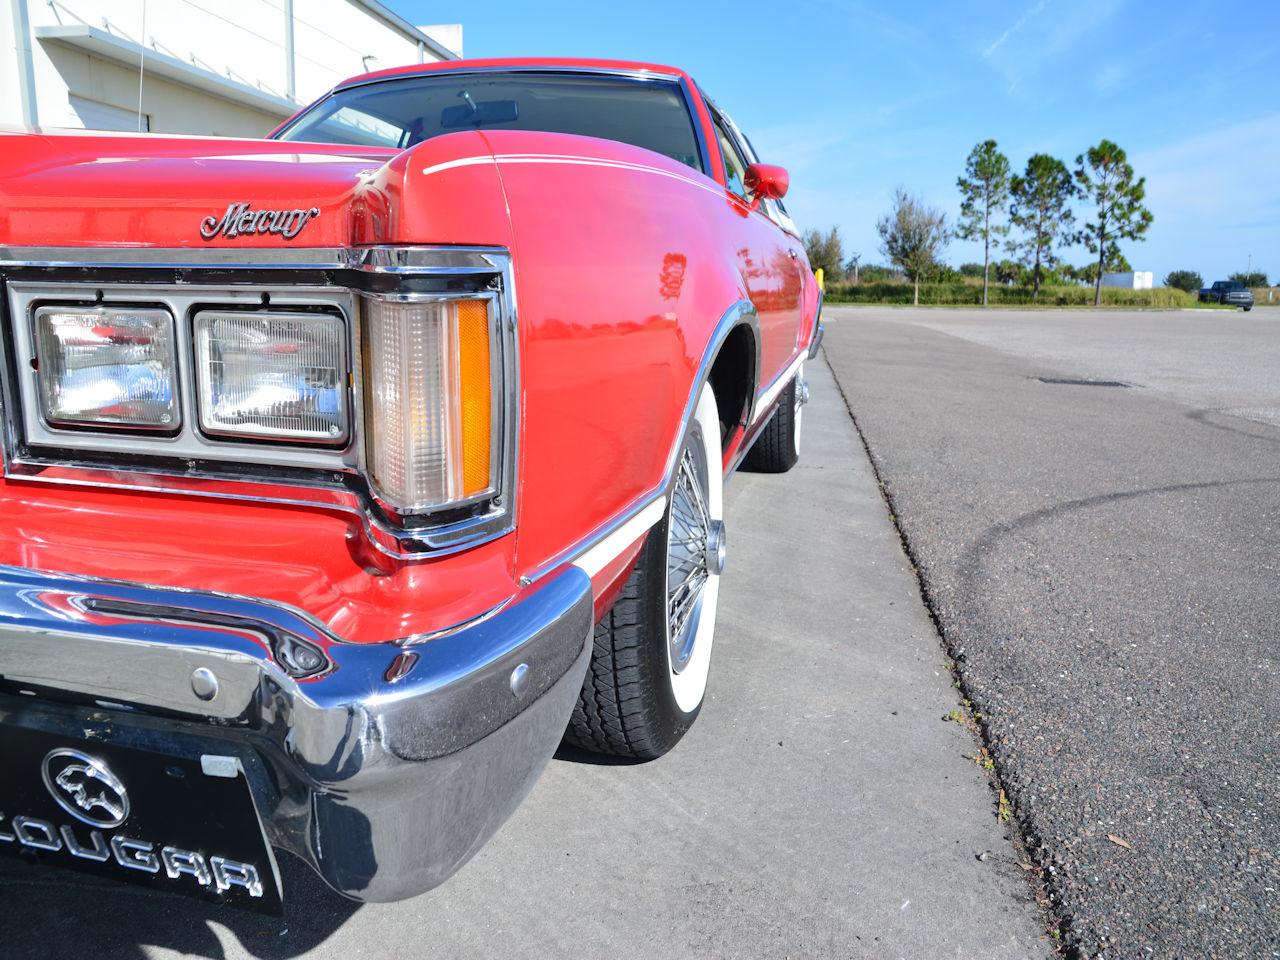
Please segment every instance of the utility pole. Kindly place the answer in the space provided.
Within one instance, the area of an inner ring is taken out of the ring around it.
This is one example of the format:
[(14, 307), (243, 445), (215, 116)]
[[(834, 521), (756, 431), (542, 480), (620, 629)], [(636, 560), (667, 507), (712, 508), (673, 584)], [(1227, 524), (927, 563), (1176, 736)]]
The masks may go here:
[(294, 9), (293, 0), (285, 0), (283, 12), (285, 20), (285, 44), (286, 96), (289, 101), (296, 103), (296, 56), (294, 26)]

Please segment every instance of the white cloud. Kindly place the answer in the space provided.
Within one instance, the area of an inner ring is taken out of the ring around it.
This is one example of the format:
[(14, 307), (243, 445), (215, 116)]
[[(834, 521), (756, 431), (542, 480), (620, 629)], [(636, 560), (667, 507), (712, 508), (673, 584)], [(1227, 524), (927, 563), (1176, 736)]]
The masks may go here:
[(1110, 20), (1126, 0), (1089, 0), (1085, 3), (1075, 3), (1064, 9), (1061, 3), (1049, 9), (1048, 0), (1041, 0), (1029, 8), (982, 53), (982, 59), (1005, 78), (1010, 95), (1021, 96), (1025, 82), (1039, 76), (1051, 77), (1049, 90), (1059, 88), (1063, 58), (1074, 52), (1080, 43)]
[(1043, 11), (1047, 4), (1048, 0), (1040, 0), (1034, 6), (1024, 11), (1015, 23), (1007, 29), (992, 43), (984, 50), (982, 55), (984, 59), (988, 59), (1016, 33), (1024, 26), (1029, 19)]

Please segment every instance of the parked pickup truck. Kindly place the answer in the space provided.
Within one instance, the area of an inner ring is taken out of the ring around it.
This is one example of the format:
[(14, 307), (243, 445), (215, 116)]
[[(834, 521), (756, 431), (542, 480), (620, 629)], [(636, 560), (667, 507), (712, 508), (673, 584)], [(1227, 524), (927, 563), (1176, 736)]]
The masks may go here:
[(1242, 307), (1246, 312), (1252, 309), (1254, 302), (1254, 296), (1251, 290), (1239, 281), (1229, 281), (1215, 281), (1210, 287), (1200, 289), (1198, 299), (1202, 302), (1210, 302)]
[(0, 853), (263, 909), (282, 905), (275, 851), (291, 851), (346, 897), (380, 902), (419, 895), (457, 871), (516, 808), (564, 737), (584, 749), (645, 760), (670, 751), (698, 716), (708, 686), (719, 583), (727, 556), (722, 485), (739, 464), (782, 473), (800, 456), (805, 360), (817, 355), (821, 294), (785, 206), (787, 171), (761, 162), (732, 120), (677, 68), (607, 61), (458, 61), (388, 70), (344, 82), (261, 141), (37, 133), (4, 135), (0, 153)]

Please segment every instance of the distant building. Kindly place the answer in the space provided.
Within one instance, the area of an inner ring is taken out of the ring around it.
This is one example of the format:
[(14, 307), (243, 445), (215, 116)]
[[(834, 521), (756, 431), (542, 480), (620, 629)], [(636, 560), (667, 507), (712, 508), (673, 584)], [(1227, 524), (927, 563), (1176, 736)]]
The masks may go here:
[(0, 0), (0, 62), (0, 123), (19, 126), (260, 137), (342, 79), (368, 71), (407, 64), (460, 58), (463, 26), (416, 27), (376, 0)]
[(1104, 273), (1101, 279), (1101, 285), (1107, 287), (1116, 287), (1135, 290), (1152, 289), (1154, 285), (1154, 274), (1149, 271), (1140, 271), (1138, 272)]

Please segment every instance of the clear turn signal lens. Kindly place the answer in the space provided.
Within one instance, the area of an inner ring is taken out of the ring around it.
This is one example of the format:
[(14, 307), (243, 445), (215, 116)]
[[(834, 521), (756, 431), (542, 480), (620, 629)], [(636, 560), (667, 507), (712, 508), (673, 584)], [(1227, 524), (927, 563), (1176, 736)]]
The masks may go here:
[(490, 307), (487, 298), (409, 302), (365, 298), (364, 314), (366, 417), (368, 424), (367, 460), (372, 481), (381, 499), (400, 512), (413, 513), (469, 499), (493, 490), (493, 398)]

